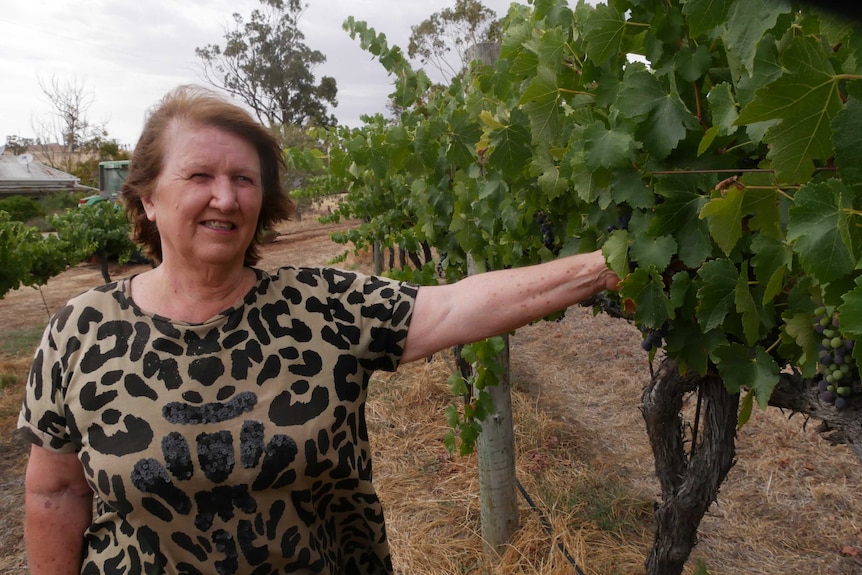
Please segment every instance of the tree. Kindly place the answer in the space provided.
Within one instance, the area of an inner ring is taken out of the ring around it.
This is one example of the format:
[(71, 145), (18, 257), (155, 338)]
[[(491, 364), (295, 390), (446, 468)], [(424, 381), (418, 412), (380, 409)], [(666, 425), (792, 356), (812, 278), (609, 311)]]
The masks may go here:
[(204, 78), (209, 83), (243, 100), (253, 111), (261, 122), (269, 125), (318, 126), (328, 127), (336, 124), (336, 118), (328, 112), (328, 106), (337, 107), (337, 86), (334, 78), (325, 76), (315, 85), (314, 68), (327, 60), (321, 52), (309, 48), (304, 42), (304, 35), (297, 26), (306, 6), (299, 0), (260, 0), (264, 8), (254, 10), (248, 23), (237, 13), (233, 14), (234, 28), (225, 32), (225, 46), (211, 44), (194, 50), (201, 60)]
[[(92, 140), (106, 138), (107, 134), (104, 126), (90, 123), (87, 113), (94, 100), (94, 93), (86, 87), (86, 83), (77, 79), (63, 81), (55, 76), (49, 82), (39, 79), (40, 87), (52, 108), (51, 113), (46, 120), (33, 119), (33, 129), (37, 136), (36, 143), (45, 159), (51, 167), (70, 171), (74, 165), (72, 154), (79, 152)], [(60, 144), (59, 150), (52, 144)]]
[[(423, 65), (430, 64), (435, 68), (448, 80), (462, 72), (469, 64), (468, 48), (477, 44), (500, 41), (502, 25), (494, 12), (486, 7), (478, 0), (456, 0), (454, 8), (448, 8), (433, 14), (417, 26), (412, 26), (408, 49), (409, 58), (418, 58)], [(452, 56), (458, 57), (453, 63)]]

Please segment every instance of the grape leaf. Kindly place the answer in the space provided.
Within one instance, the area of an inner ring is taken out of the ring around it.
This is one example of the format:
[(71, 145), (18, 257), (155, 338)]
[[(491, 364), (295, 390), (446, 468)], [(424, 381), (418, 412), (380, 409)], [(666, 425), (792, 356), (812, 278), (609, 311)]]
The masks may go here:
[(737, 56), (746, 70), (752, 71), (757, 47), (764, 34), (775, 26), (779, 16), (791, 12), (791, 4), (785, 0), (736, 0), (728, 11), (727, 28), (723, 36), (727, 50)]
[[(862, 339), (862, 285), (861, 285), (844, 294), (842, 298), (844, 303), (838, 307), (841, 321), (841, 329), (845, 336), (858, 340)], [(862, 345), (858, 345), (855, 347), (862, 347)]]
[(732, 4), (734, 0), (683, 0), (682, 14), (686, 16), (691, 36), (696, 37), (711, 31), (722, 23), (726, 18), (729, 8)]
[(722, 195), (714, 198), (704, 205), (700, 212), (699, 217), (707, 220), (712, 237), (726, 255), (730, 254), (736, 244), (742, 236), (742, 229), (743, 205), (745, 194), (743, 190), (735, 187), (731, 187)]
[(636, 62), (627, 67), (622, 82), (619, 87), (614, 107), (622, 115), (633, 120), (640, 120), (646, 118), (653, 109), (657, 107), (662, 100), (666, 99), (667, 95), (658, 79), (640, 62)]
[(688, 267), (697, 268), (712, 252), (712, 244), (707, 223), (699, 218), (698, 214), (708, 200), (698, 192), (698, 182), (691, 178), (680, 177), (673, 180), (662, 180), (656, 183), (656, 189), (665, 199), (663, 203), (656, 206), (653, 221), (649, 231), (654, 236), (673, 234), (679, 246), (679, 257)]
[(589, 59), (599, 65), (620, 52), (626, 24), (623, 14), (611, 7), (604, 4), (598, 4), (587, 19), (584, 28), (584, 34), (586, 41), (586, 53)]
[(726, 337), (716, 329), (705, 334), (701, 331), (696, 323), (690, 322), (677, 322), (667, 335), (665, 348), (667, 352), (677, 358), (680, 363), (680, 370), (684, 373), (688, 368), (702, 375), (706, 375), (709, 365), (709, 356), (715, 348), (726, 342)]
[(760, 318), (758, 309), (754, 298), (749, 287), (748, 276), (748, 266), (747, 262), (743, 262), (736, 284), (734, 299), (737, 312), (741, 314), (744, 335), (749, 346), (754, 346), (759, 338)]
[(618, 169), (613, 171), (613, 177), (611, 189), (614, 202), (618, 204), (625, 203), (631, 207), (637, 209), (649, 208), (653, 206), (654, 200), (654, 195), (652, 190), (646, 186), (639, 171), (632, 169)]
[(775, 298), (782, 291), (784, 277), (791, 268), (793, 260), (792, 250), (783, 242), (763, 235), (758, 235), (753, 239), (751, 248), (754, 253), (751, 260), (757, 280), (765, 287), (762, 301), (764, 305)]
[(783, 325), (783, 331), (792, 338), (802, 351), (801, 357), (797, 360), (799, 365), (807, 365), (814, 366), (818, 357), (818, 348), (820, 341), (815, 336), (816, 332), (812, 329), (812, 318), (810, 313), (799, 311), (795, 312), (789, 312), (782, 315)]
[(634, 239), (630, 249), (632, 257), (637, 263), (639, 267), (644, 267), (653, 268), (660, 273), (666, 269), (677, 250), (677, 245), (675, 240), (670, 236), (663, 236), (655, 238), (641, 236)]
[(699, 129), (699, 124), (696, 119), (687, 108), (680, 98), (671, 94), (666, 94), (654, 107), (645, 126), (646, 130), (642, 138), (647, 149), (658, 158), (666, 158), (686, 136), (688, 130)]
[(704, 332), (720, 327), (726, 316), (729, 312), (735, 309), (735, 299), (736, 285), (739, 272), (733, 263), (725, 259), (717, 259), (705, 263), (700, 269), (698, 275), (699, 280), (698, 296), (699, 304), (697, 310), (698, 322)]
[(707, 99), (710, 105), (712, 124), (718, 128), (718, 135), (732, 135), (737, 129), (735, 122), (738, 117), (738, 113), (737, 106), (732, 93), (730, 84), (726, 83), (720, 83), (712, 88), (707, 95)]
[(781, 60), (786, 72), (772, 83), (756, 92), (754, 100), (741, 111), (736, 123), (742, 125), (780, 118), (781, 122), (768, 129), (764, 137), (771, 147), (767, 157), (772, 160), (778, 179), (789, 183), (802, 182), (809, 178), (813, 170), (813, 159), (828, 159), (832, 154), (832, 130), (830, 126), (842, 106), (841, 96), (832, 66), (818, 41), (813, 38), (799, 38), (790, 43)]
[(733, 343), (721, 346), (712, 352), (712, 358), (716, 364), (725, 386), (729, 393), (738, 393), (747, 388), (754, 392), (759, 407), (764, 410), (768, 407), (768, 399), (779, 380), (779, 371), (778, 366), (772, 358), (761, 348), (754, 350), (739, 344)]
[(683, 48), (674, 57), (674, 64), (679, 75), (687, 82), (694, 83), (705, 75), (711, 64), (711, 55), (708, 47), (704, 45), (699, 45), (694, 50)]
[(862, 145), (860, 145), (860, 134), (862, 134), (862, 102), (855, 98), (850, 97), (843, 109), (836, 116), (833, 122), (834, 142), (836, 153), (836, 163), (839, 176), (847, 182), (862, 182)]
[(522, 122), (516, 120), (525, 113), (516, 110), (512, 112), (512, 121), (496, 131), (490, 141), (493, 150), (489, 158), (489, 164), (491, 168), (502, 173), (505, 177), (514, 178), (520, 173), (532, 155), (532, 151), (530, 147), (531, 135)]
[(627, 276), (629, 272), (628, 245), (629, 245), (627, 230), (614, 230), (603, 245), (602, 250), (610, 268), (616, 273), (618, 277), (623, 278)]
[(639, 268), (624, 279), (619, 293), (621, 297), (637, 302), (637, 307), (635, 311), (635, 320), (638, 324), (648, 327), (658, 329), (666, 322), (674, 317), (674, 311), (665, 292), (663, 283), (660, 274)]
[(804, 270), (823, 283), (828, 283), (855, 269), (855, 260), (843, 240), (839, 225), (839, 215), (849, 201), (842, 192), (846, 187), (837, 180), (832, 179), (826, 182), (805, 185), (796, 192), (794, 204), (790, 209), (787, 231), (787, 240), (795, 243), (794, 250), (799, 256)]
[(635, 150), (639, 147), (627, 125), (617, 126), (610, 130), (601, 122), (595, 122), (587, 126), (584, 134), (587, 165), (592, 171), (601, 167), (610, 168), (622, 168), (631, 166)]
[(548, 199), (554, 199), (564, 194), (569, 189), (569, 183), (567, 179), (561, 176), (559, 168), (549, 156), (534, 156), (532, 168), (533, 173), (538, 176), (537, 182)]

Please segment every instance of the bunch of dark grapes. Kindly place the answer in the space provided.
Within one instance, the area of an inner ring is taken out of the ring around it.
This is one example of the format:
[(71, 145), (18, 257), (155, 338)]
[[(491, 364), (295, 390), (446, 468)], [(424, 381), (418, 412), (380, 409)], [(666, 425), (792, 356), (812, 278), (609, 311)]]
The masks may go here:
[(828, 314), (826, 308), (822, 306), (815, 309), (815, 319), (814, 328), (816, 332), (822, 336), (818, 359), (818, 371), (820, 376), (817, 380), (821, 400), (834, 405), (838, 409), (843, 409), (848, 405), (848, 400), (853, 394), (862, 391), (860, 383), (859, 372), (852, 355), (855, 341), (843, 338), (837, 315)]
[(542, 235), (542, 239), (544, 247), (556, 255), (560, 252), (560, 246), (556, 243), (551, 220), (547, 216), (544, 212), (536, 212), (534, 215), (535, 222), (539, 224)]
[(642, 349), (647, 352), (650, 352), (654, 349), (662, 348), (663, 341), (667, 334), (667, 324), (656, 330), (649, 330), (641, 329), (645, 336), (641, 344)]

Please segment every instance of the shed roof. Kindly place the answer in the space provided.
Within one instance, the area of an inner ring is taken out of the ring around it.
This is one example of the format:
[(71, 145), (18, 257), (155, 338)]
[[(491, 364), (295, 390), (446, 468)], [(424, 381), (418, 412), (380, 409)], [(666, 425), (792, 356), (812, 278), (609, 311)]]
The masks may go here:
[(89, 190), (89, 187), (81, 186), (77, 177), (32, 160), (32, 158), (0, 153), (0, 195), (18, 194), (29, 195), (58, 191), (74, 191), (84, 189)]

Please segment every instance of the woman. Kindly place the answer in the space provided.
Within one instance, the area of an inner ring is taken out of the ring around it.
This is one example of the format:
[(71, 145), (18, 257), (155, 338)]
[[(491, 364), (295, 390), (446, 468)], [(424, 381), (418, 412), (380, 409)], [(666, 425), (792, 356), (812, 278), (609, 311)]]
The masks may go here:
[(279, 187), (284, 167), (278, 142), (243, 110), (202, 89), (183, 87), (168, 95), (149, 117), (136, 149), (123, 193), (134, 236), (160, 264), (153, 269), (73, 298), (51, 321), (35, 358), (18, 426), (33, 444), (26, 476), (26, 539), (32, 573), (301, 573), (392, 573), (381, 507), (371, 484), (371, 462), (364, 416), (365, 390), (372, 372), (422, 358), (447, 347), (503, 333), (618, 284), (598, 251), (530, 268), (487, 273), (448, 286), (420, 287), (338, 270), (283, 268), (274, 276), (252, 267), (258, 260), (257, 233), (292, 214), (293, 205)]

